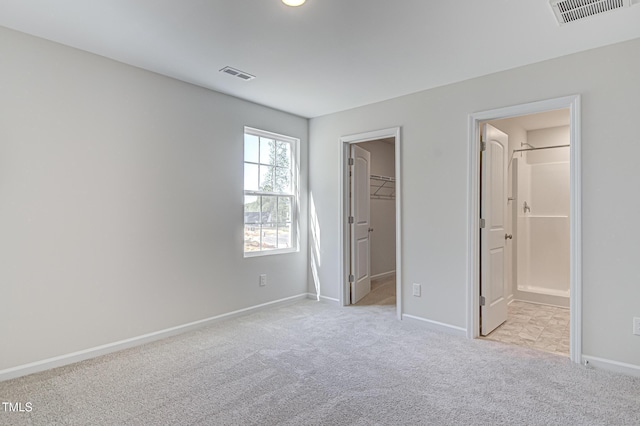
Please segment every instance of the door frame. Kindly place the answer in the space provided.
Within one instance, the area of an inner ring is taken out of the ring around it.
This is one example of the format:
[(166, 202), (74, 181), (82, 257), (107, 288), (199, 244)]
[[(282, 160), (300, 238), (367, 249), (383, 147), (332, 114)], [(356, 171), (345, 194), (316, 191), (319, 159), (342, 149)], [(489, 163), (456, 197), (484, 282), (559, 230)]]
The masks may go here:
[(481, 123), (492, 120), (508, 118), (567, 108), (570, 110), (570, 358), (572, 362), (582, 363), (582, 278), (581, 185), (581, 95), (568, 96), (485, 111), (470, 114), (468, 118), (468, 178), (468, 212), (467, 279), (467, 337), (471, 339), (479, 337), (479, 301), (480, 281), (479, 272), (480, 250), (479, 215), (480, 209), (479, 172)]
[(340, 219), (343, 230), (340, 234), (340, 270), (342, 290), (340, 294), (340, 306), (348, 306), (350, 298), (349, 273), (350, 258), (349, 253), (349, 226), (348, 222), (349, 210), (349, 169), (348, 160), (350, 153), (350, 145), (352, 144), (388, 138), (394, 138), (396, 187), (395, 200), (395, 211), (396, 227), (395, 231), (396, 241), (396, 311), (398, 319), (402, 319), (402, 265), (401, 202), (401, 146), (400, 127), (394, 127), (350, 135), (340, 137), (342, 171), (340, 175)]

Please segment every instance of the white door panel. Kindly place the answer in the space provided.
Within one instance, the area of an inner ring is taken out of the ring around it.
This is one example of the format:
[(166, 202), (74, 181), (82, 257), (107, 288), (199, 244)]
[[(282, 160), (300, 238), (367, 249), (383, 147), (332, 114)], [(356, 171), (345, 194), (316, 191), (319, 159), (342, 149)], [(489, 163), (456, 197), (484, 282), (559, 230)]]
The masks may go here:
[(358, 260), (356, 264), (356, 268), (357, 268), (355, 276), (358, 281), (366, 278), (369, 272), (367, 267), (368, 263), (369, 255), (369, 241), (365, 239), (357, 241), (358, 247), (357, 251), (358, 255)]
[(354, 144), (351, 148), (351, 156), (354, 160), (351, 179), (351, 214), (354, 218), (354, 222), (351, 226), (351, 272), (355, 279), (351, 286), (351, 303), (355, 304), (370, 292), (371, 287), (370, 268), (370, 240), (369, 236), (370, 222), (370, 153)]
[(507, 296), (505, 292), (506, 268), (506, 240), (507, 228), (506, 224), (507, 212), (507, 178), (508, 156), (508, 136), (488, 123), (483, 126), (483, 139), (486, 143), (486, 149), (482, 155), (482, 177), (481, 216), (485, 221), (485, 226), (481, 231), (481, 264), (480, 293), (485, 299), (485, 304), (480, 309), (482, 322), (481, 335), (487, 335), (507, 319)]
[[(489, 276), (500, 276), (505, 266), (504, 263), (505, 255), (503, 248), (495, 249), (490, 251), (490, 262)], [(500, 279), (495, 279), (490, 282), (490, 287), (489, 298), (490, 296), (489, 305), (492, 306), (504, 299), (501, 287), (502, 284)]]

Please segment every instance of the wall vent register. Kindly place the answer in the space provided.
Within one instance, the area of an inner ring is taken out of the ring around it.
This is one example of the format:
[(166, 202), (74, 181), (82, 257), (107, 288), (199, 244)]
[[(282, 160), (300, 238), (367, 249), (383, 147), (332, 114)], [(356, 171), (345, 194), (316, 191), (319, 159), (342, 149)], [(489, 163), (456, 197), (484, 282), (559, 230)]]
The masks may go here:
[(550, 3), (557, 19), (560, 25), (562, 25), (584, 19), (592, 16), (597, 15), (617, 9), (631, 6), (631, 0), (551, 0)]
[(240, 70), (227, 66), (219, 70), (221, 72), (238, 78), (242, 80), (247, 81), (251, 80), (255, 78), (255, 76)]

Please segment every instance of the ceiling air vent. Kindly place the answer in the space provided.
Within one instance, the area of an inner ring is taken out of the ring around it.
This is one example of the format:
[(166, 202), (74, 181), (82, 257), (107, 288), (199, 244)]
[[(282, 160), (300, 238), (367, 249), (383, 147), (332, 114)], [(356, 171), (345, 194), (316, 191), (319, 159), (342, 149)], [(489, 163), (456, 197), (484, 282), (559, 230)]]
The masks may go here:
[(579, 20), (623, 7), (627, 7), (631, 5), (631, 0), (551, 0), (550, 3), (554, 11), (556, 18), (561, 25)]
[(247, 81), (251, 80), (255, 78), (255, 76), (237, 69), (227, 66), (219, 70), (222, 72), (241, 79), (245, 81)]

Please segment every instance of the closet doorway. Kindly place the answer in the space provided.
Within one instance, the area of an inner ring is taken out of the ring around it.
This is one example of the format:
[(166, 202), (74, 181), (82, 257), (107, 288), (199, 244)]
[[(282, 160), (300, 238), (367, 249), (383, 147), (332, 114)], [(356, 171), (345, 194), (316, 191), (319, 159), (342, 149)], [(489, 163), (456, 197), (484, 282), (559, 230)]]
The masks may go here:
[(344, 168), (342, 178), (342, 195), (344, 228), (342, 245), (342, 268), (344, 281), (341, 304), (362, 306), (375, 305), (396, 306), (397, 316), (401, 316), (401, 290), (400, 251), (400, 221), (399, 136), (399, 128), (385, 130), (349, 136), (342, 138)]

